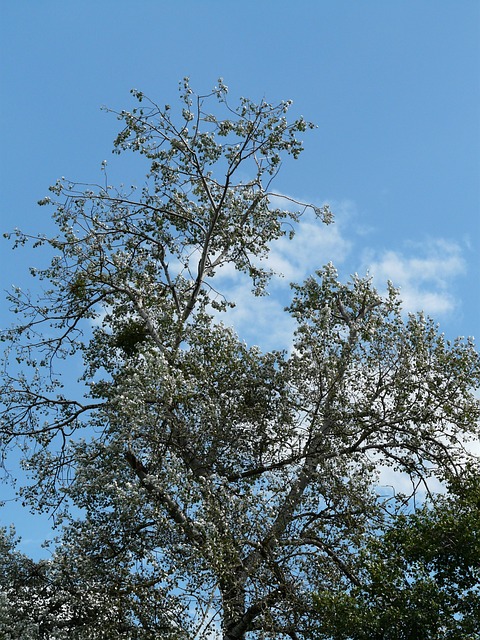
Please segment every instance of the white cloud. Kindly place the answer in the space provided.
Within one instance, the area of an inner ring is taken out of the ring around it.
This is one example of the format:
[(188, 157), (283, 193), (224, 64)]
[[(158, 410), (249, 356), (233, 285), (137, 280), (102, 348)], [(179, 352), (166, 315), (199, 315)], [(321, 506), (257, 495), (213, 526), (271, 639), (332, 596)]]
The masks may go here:
[[(331, 260), (339, 265), (345, 262), (352, 250), (352, 242), (343, 231), (345, 220), (350, 214), (351, 203), (346, 202), (335, 205), (335, 223), (327, 225), (317, 220), (312, 212), (307, 210), (302, 217), (299, 225), (295, 225), (295, 237), (291, 240), (285, 236), (273, 243), (267, 260), (260, 264), (267, 269), (272, 269), (276, 274), (268, 285), (269, 295), (255, 298), (251, 293), (251, 284), (247, 277), (239, 274), (230, 264), (217, 271), (215, 285), (221, 292), (227, 292), (228, 299), (235, 302), (236, 306), (219, 317), (224, 323), (234, 328), (241, 338), (246, 340), (248, 344), (257, 344), (263, 349), (277, 349), (288, 348), (292, 345), (294, 322), (284, 310), (291, 300), (290, 282), (300, 283)], [(294, 210), (294, 205), (278, 197), (273, 206)]]
[(380, 465), (378, 469), (379, 473), (379, 477), (377, 487), (378, 494), (384, 497), (392, 497), (396, 496), (400, 493), (407, 497), (415, 495), (416, 500), (420, 503), (426, 498), (428, 486), (428, 492), (435, 493), (445, 493), (445, 486), (439, 479), (434, 476), (429, 477), (426, 481), (427, 486), (422, 482), (417, 479), (414, 485), (408, 474), (394, 469), (385, 465)]
[[(347, 237), (345, 230), (345, 223), (356, 215), (354, 205), (351, 201), (346, 200), (329, 204), (334, 214), (334, 222), (328, 226), (316, 218), (312, 210), (308, 208), (302, 216), (299, 224), (291, 226), (295, 231), (295, 237), (291, 241), (286, 236), (273, 243), (268, 260), (269, 266), (279, 273), (283, 274), (287, 282), (300, 281), (329, 262), (340, 265), (344, 263), (352, 248), (352, 238)], [(293, 202), (279, 194), (270, 198), (271, 205), (293, 211), (300, 209)], [(316, 203), (320, 207), (326, 206), (327, 202)]]
[(462, 247), (456, 242), (435, 238), (422, 243), (407, 243), (401, 250), (388, 248), (382, 251), (369, 248), (356, 252), (355, 244), (360, 236), (364, 243), (370, 233), (363, 233), (359, 226), (354, 203), (344, 201), (331, 205), (335, 215), (335, 223), (327, 226), (315, 219), (313, 213), (307, 211), (295, 229), (296, 234), (293, 240), (283, 237), (274, 243), (265, 265), (284, 277), (274, 277), (269, 285), (270, 297), (253, 299), (250, 292), (250, 284), (231, 268), (221, 269), (217, 275), (217, 283), (221, 291), (228, 291), (228, 298), (238, 305), (223, 318), (248, 342), (258, 344), (263, 348), (278, 348), (290, 345), (293, 324), (283, 309), (289, 303), (291, 296), (289, 283), (300, 282), (330, 261), (344, 272), (342, 278), (348, 277), (348, 272), (371, 273), (377, 286), (384, 294), (388, 280), (399, 288), (404, 310), (408, 312), (423, 311), (434, 316), (445, 316), (458, 307), (459, 301), (455, 294), (456, 279), (466, 272), (466, 261), (462, 253)]
[(466, 263), (459, 244), (441, 239), (432, 239), (423, 244), (409, 244), (404, 252), (390, 250), (386, 250), (378, 254), (371, 250), (365, 250), (364, 255), (364, 267), (373, 276), (377, 286), (381, 287), (388, 280), (392, 281), (395, 287), (399, 287), (404, 309), (411, 312), (423, 310), (427, 313), (436, 315), (449, 313), (457, 307), (458, 301), (454, 294), (454, 280), (466, 272)]
[(286, 295), (281, 295), (256, 297), (252, 296), (250, 283), (244, 278), (229, 289), (228, 295), (229, 299), (235, 302), (235, 307), (219, 315), (219, 319), (228, 326), (232, 326), (242, 340), (246, 341), (250, 345), (258, 345), (264, 350), (280, 349), (287, 348), (292, 343), (294, 323), (290, 315), (284, 311)]
[(300, 281), (328, 262), (332, 261), (336, 264), (341, 264), (345, 261), (351, 250), (352, 242), (345, 237), (340, 223), (335, 223), (327, 226), (309, 219), (303, 219), (298, 229), (295, 238), (291, 241), (284, 237), (277, 241), (272, 248), (268, 264), (277, 272), (283, 274), (288, 281)]

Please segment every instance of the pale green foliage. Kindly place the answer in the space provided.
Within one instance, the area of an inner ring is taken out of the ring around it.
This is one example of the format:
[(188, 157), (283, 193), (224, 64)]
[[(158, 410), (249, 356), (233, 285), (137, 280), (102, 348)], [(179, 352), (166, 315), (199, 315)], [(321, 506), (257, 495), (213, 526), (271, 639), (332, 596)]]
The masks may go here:
[[(377, 469), (387, 465), (410, 476), (413, 492), (431, 476), (455, 475), (469, 458), (461, 443), (467, 434), (478, 435), (478, 406), (471, 393), (480, 376), (478, 357), (470, 341), (450, 344), (422, 314), (404, 319), (395, 290), (382, 299), (368, 280), (357, 277), (342, 285), (329, 264), (302, 285), (296, 285), (289, 310), (298, 324), (292, 351), (266, 353), (248, 346), (220, 322), (218, 312), (227, 307), (227, 293), (215, 289), (215, 273), (227, 264), (252, 278), (254, 294), (264, 293), (269, 273), (259, 266), (273, 241), (286, 234), (286, 221), (298, 222), (305, 205), (297, 213), (272, 207), (271, 183), (286, 153), (297, 157), (302, 147), (296, 136), (311, 126), (302, 119), (287, 123), (288, 102), (275, 105), (242, 100), (238, 109), (230, 108), (223, 83), (208, 96), (195, 96), (186, 80), (181, 86), (182, 112), (177, 121), (169, 105), (162, 109), (135, 91), (141, 106), (118, 115), (125, 125), (116, 141), (116, 149), (137, 151), (149, 160), (149, 173), (141, 193), (116, 191), (108, 185), (86, 188), (61, 180), (52, 189), (59, 236), (34, 240), (54, 250), (51, 267), (34, 274), (49, 284), (39, 301), (16, 290), (10, 302), (26, 318), (24, 325), (3, 334), (17, 361), (7, 361), (3, 378), (1, 432), (6, 447), (26, 438), (26, 465), (37, 481), (23, 490), (24, 499), (40, 508), (57, 508), (65, 519), (57, 555), (89, 585), (119, 586), (112, 597), (141, 637), (213, 638), (312, 637), (311, 613), (316, 591), (357, 583), (355, 555), (365, 536), (377, 531), (393, 515), (377, 492)], [(83, 371), (78, 389), (62, 388), (67, 371), (83, 358)], [(313, 209), (324, 222), (331, 221), (328, 209)], [(81, 517), (68, 516), (68, 504), (81, 508)], [(215, 113), (205, 111), (209, 99), (218, 102)], [(18, 231), (18, 245), (30, 239)]]

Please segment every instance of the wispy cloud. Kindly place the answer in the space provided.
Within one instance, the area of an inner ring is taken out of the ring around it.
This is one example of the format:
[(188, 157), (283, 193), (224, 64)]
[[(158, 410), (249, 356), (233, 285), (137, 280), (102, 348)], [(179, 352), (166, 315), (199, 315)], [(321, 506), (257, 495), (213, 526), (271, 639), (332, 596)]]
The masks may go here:
[(454, 310), (459, 303), (455, 296), (454, 290), (455, 280), (466, 272), (466, 262), (463, 256), (461, 247), (458, 243), (441, 239), (431, 239), (424, 243), (410, 243), (402, 250), (384, 250), (380, 252), (369, 249), (364, 251), (363, 266), (373, 277), (380, 290), (389, 279), (399, 290), (405, 311), (424, 311), (432, 315), (446, 314)]
[(275, 295), (253, 297), (251, 291), (251, 283), (241, 278), (237, 283), (230, 287), (228, 291), (228, 298), (235, 302), (235, 307), (219, 315), (218, 319), (228, 326), (233, 327), (241, 339), (246, 341), (250, 345), (258, 345), (264, 350), (283, 349), (289, 347), (292, 342), (294, 327), (294, 322), (289, 314), (285, 313), (284, 309), (286, 302), (286, 291), (283, 296)]
[(377, 248), (365, 246), (373, 236), (361, 226), (354, 203), (345, 201), (332, 204), (336, 222), (328, 226), (322, 224), (309, 212), (304, 215), (295, 230), (296, 234), (292, 241), (285, 237), (273, 243), (266, 266), (282, 276), (272, 278), (269, 288), (270, 295), (263, 298), (252, 299), (250, 284), (232, 268), (226, 268), (218, 273), (217, 283), (222, 291), (228, 292), (228, 299), (236, 301), (236, 307), (222, 318), (250, 343), (254, 342), (265, 348), (277, 348), (290, 345), (293, 323), (284, 310), (291, 297), (290, 282), (301, 282), (331, 260), (340, 270), (342, 279), (348, 278), (349, 273), (356, 271), (362, 274), (370, 273), (379, 291), (385, 292), (389, 281), (399, 288), (404, 310), (408, 312), (423, 311), (436, 317), (448, 315), (459, 306), (460, 302), (456, 294), (457, 281), (466, 271), (466, 260), (463, 254), (463, 248), (458, 242), (433, 237), (423, 242), (406, 242), (399, 248)]
[[(349, 214), (350, 203), (344, 202), (335, 207), (335, 223), (330, 225), (323, 224), (317, 220), (312, 212), (308, 211), (302, 216), (300, 224), (294, 226), (295, 236), (290, 240), (286, 235), (273, 243), (267, 260), (262, 264), (265, 268), (274, 270), (275, 274), (268, 286), (269, 295), (256, 298), (252, 297), (250, 281), (229, 266), (218, 271), (216, 278), (216, 284), (220, 290), (226, 292), (228, 299), (234, 301), (236, 306), (219, 317), (227, 324), (234, 327), (238, 334), (250, 344), (257, 344), (265, 349), (275, 349), (288, 348), (292, 343), (294, 322), (284, 309), (290, 302), (291, 294), (290, 283), (300, 283), (331, 260), (338, 265), (344, 264), (352, 250), (353, 240), (343, 231), (345, 220)], [(296, 207), (288, 201), (278, 198), (278, 202), (272, 204), (292, 210)]]

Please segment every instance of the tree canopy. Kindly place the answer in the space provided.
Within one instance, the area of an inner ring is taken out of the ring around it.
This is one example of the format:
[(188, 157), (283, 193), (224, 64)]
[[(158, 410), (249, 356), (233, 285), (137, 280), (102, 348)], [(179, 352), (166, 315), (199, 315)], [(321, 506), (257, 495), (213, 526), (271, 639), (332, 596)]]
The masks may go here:
[(348, 590), (321, 588), (316, 595), (315, 611), (313, 615), (318, 623), (317, 637), (341, 640), (407, 640), (415, 638), (419, 640), (474, 640), (480, 637), (480, 485), (478, 473), (472, 474), (468, 468), (463, 474), (449, 482), (449, 494), (437, 496), (413, 513), (401, 513), (390, 524), (383, 534), (367, 537), (356, 559), (356, 575), (362, 577)]
[[(355, 276), (343, 284), (331, 262), (294, 288), (288, 309), (297, 327), (284, 351), (265, 352), (246, 343), (222, 321), (222, 312), (235, 302), (218, 285), (221, 269), (235, 269), (251, 279), (253, 296), (266, 293), (270, 276), (267, 257), (272, 242), (292, 235), (304, 212), (311, 208), (321, 224), (333, 221), (329, 209), (299, 202), (273, 192), (273, 183), (285, 156), (299, 157), (303, 145), (297, 137), (313, 126), (302, 118), (288, 121), (289, 102), (274, 104), (243, 99), (232, 108), (222, 81), (209, 95), (195, 95), (187, 79), (181, 85), (179, 114), (168, 105), (162, 107), (135, 90), (136, 108), (116, 114), (123, 125), (113, 149), (138, 153), (148, 165), (143, 188), (111, 187), (103, 164), (104, 182), (94, 186), (59, 179), (41, 204), (52, 206), (57, 235), (35, 237), (18, 230), (13, 235), (15, 246), (43, 247), (53, 256), (47, 269), (32, 269), (40, 294), (15, 289), (8, 297), (21, 322), (1, 333), (6, 348), (1, 387), (0, 433), (5, 455), (12, 446), (23, 447), (25, 467), (33, 481), (21, 489), (22, 499), (34, 508), (55, 511), (62, 530), (51, 562), (43, 565), (35, 585), (60, 584), (53, 606), (50, 589), (42, 590), (46, 616), (58, 616), (46, 635), (37, 624), (30, 637), (60, 637), (63, 629), (80, 638), (198, 639), (402, 637), (385, 633), (378, 603), (389, 595), (377, 590), (375, 565), (385, 590), (394, 589), (406, 566), (417, 567), (409, 540), (428, 541), (423, 531), (437, 526), (429, 506), (408, 517), (412, 496), (429, 489), (432, 477), (451, 484), (479, 470), (477, 460), (465, 449), (465, 441), (479, 436), (479, 405), (474, 395), (480, 376), (479, 358), (471, 339), (449, 341), (423, 313), (405, 316), (395, 288), (380, 296), (370, 278)], [(411, 479), (411, 494), (385, 497), (379, 489), (379, 472), (389, 467)], [(339, 609), (360, 620), (366, 635), (353, 635), (355, 627), (331, 627)], [(418, 582), (413, 572), (412, 587), (427, 581), (433, 560), (425, 559)], [(4, 555), (24, 564), (8, 542)], [(80, 370), (77, 385), (70, 378), (74, 369)], [(444, 609), (463, 616), (457, 607)]]

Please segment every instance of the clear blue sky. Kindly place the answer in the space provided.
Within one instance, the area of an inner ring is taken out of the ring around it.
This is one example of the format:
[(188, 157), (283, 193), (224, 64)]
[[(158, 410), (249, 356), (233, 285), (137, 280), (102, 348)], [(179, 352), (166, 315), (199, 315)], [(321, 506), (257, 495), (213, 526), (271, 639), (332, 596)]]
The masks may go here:
[[(48, 210), (35, 205), (59, 175), (88, 182), (97, 180), (101, 161), (106, 157), (115, 173), (115, 160), (109, 153), (118, 122), (98, 107), (130, 108), (129, 89), (136, 87), (160, 102), (175, 104), (179, 79), (188, 74), (194, 87), (205, 92), (222, 76), (233, 94), (274, 101), (293, 98), (295, 110), (319, 125), (305, 140), (306, 151), (298, 162), (288, 162), (276, 185), (281, 192), (319, 203), (329, 201), (338, 221), (333, 229), (299, 236), (294, 253), (286, 249), (275, 257), (293, 278), (332, 259), (344, 274), (371, 271), (380, 289), (389, 277), (400, 287), (408, 310), (424, 308), (438, 320), (448, 335), (480, 335), (480, 3), (476, 0), (252, 0), (91, 1), (18, 0), (0, 5), (1, 52), (0, 71), (1, 101), (0, 232), (19, 226), (37, 233), (51, 229)], [(6, 241), (0, 244), (0, 288), (27, 283), (26, 267), (39, 259), (30, 253), (12, 253)], [(10, 502), (3, 508), (0, 525), (14, 520), (25, 539), (24, 549), (36, 554), (36, 544), (49, 528), (45, 520), (28, 518)], [(0, 303), (1, 327), (11, 323), (4, 301)], [(128, 182), (128, 161), (118, 170)]]

